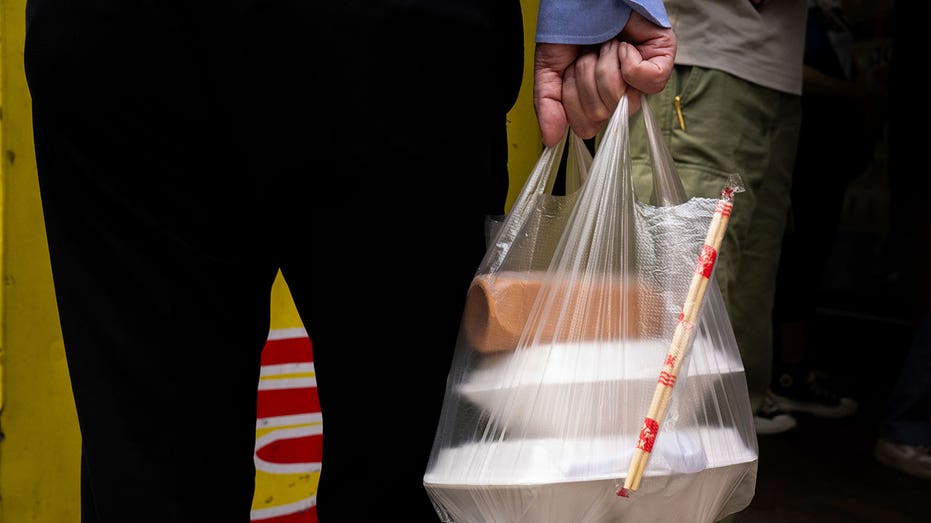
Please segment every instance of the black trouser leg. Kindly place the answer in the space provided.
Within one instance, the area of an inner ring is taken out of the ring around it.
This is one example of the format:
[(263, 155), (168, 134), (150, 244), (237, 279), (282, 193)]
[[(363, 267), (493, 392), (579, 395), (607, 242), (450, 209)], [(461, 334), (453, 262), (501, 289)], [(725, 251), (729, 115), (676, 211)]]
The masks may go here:
[(30, 25), (26, 59), (33, 100), (37, 163), (58, 308), (83, 443), (83, 512), (85, 522), (248, 522), (254, 484), (255, 403), (260, 351), (268, 330), (268, 298), (276, 267), (263, 259), (261, 191), (241, 186), (242, 174), (230, 150), (238, 150), (226, 121), (207, 94), (214, 82), (199, 65), (197, 42), (176, 25), (174, 13), (142, 12), (142, 6), (103, 8), (99, 5), (52, 10), (39, 3)]

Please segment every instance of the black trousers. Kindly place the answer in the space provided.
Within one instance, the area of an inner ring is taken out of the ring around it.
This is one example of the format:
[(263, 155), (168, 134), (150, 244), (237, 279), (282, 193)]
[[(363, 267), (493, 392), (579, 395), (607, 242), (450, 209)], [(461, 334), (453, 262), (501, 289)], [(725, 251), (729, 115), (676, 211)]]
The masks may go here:
[(27, 12), (26, 71), (33, 103), (38, 172), (57, 302), (83, 442), (82, 522), (248, 522), (253, 493), (256, 398), (260, 352), (268, 332), (270, 287), (281, 269), (313, 343), (323, 422), (323, 454), (317, 506), (320, 521), (438, 521), (421, 483), (435, 432), (466, 289), (484, 251), (483, 217), (502, 212), (507, 189), (506, 115), (519, 89), (523, 54), (519, 3), (515, 1), (338, 2), (338, 7), (289, 0), (208, 2), (31, 0)]

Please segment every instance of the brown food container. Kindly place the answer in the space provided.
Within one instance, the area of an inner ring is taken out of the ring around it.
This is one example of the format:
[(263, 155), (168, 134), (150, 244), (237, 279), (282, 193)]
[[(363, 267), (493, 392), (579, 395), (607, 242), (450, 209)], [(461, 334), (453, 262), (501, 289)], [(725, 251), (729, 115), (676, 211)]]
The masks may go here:
[[(636, 338), (657, 335), (660, 329), (659, 313), (660, 297), (640, 284), (619, 278), (607, 284), (569, 283), (555, 281), (549, 284), (554, 294), (549, 302), (557, 304), (554, 313), (542, 316), (543, 325), (537, 327), (538, 335), (537, 342), (594, 340), (607, 337)], [(503, 271), (498, 273), (475, 276), (467, 295), (463, 318), (463, 331), (469, 344), (478, 352), (493, 352), (513, 350), (517, 347), (535, 301), (545, 282), (546, 273), (538, 271), (518, 272)], [(573, 325), (561, 322), (559, 313), (566, 298), (571, 309)], [(606, 310), (617, 310), (611, 325), (606, 327), (605, 320), (598, 317)]]

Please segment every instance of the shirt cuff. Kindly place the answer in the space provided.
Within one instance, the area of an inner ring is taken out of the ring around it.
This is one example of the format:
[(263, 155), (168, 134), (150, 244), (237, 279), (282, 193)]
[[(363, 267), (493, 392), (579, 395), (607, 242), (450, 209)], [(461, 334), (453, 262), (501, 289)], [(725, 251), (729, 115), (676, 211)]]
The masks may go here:
[(618, 35), (626, 24), (633, 10), (659, 26), (667, 28), (671, 26), (662, 0), (541, 0), (538, 13), (536, 36), (536, 43), (558, 43), (584, 45), (602, 43)]

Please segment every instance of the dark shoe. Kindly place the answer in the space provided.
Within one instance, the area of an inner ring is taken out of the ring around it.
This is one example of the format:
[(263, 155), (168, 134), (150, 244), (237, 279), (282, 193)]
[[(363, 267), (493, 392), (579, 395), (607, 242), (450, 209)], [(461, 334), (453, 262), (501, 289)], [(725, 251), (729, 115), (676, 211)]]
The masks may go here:
[(858, 409), (858, 404), (854, 399), (842, 396), (825, 385), (821, 375), (815, 372), (810, 372), (803, 380), (789, 373), (785, 373), (781, 375), (778, 382), (773, 385), (768, 393), (768, 398), (784, 410), (791, 413), (807, 413), (815, 416), (829, 418), (841, 418), (854, 414)]
[(886, 439), (878, 439), (874, 449), (875, 459), (880, 463), (910, 475), (926, 479), (931, 479), (931, 454), (928, 447), (914, 446), (896, 443)]
[(796, 427), (797, 423), (796, 419), (767, 397), (754, 414), (754, 424), (757, 434), (776, 434), (786, 432)]

